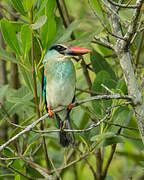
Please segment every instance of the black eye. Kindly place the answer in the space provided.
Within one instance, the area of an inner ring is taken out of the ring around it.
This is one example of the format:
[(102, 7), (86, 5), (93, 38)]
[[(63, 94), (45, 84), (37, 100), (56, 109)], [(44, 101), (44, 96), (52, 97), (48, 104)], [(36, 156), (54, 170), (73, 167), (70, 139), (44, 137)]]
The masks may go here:
[(55, 47), (56, 50), (60, 52), (61, 51), (67, 50), (66, 49), (66, 48), (62, 46), (58, 45)]
[(62, 52), (62, 51), (66, 50), (66, 48), (60, 45), (55, 45), (51, 47), (50, 50), (54, 49), (58, 51), (58, 52)]

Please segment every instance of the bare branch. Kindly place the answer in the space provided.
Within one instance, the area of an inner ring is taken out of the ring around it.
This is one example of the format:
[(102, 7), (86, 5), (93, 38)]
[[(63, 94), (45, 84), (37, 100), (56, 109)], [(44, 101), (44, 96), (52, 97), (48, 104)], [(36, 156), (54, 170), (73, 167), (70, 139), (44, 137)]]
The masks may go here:
[[(60, 171), (69, 167), (84, 159), (92, 153), (90, 152), (88, 152), (86, 153), (81, 156), (76, 160), (73, 161), (66, 165), (62, 167), (57, 169), (57, 171)], [(51, 173), (54, 173), (56, 171), (52, 170)]]
[[(131, 100), (131, 97), (127, 95), (113, 94), (115, 95), (100, 95), (91, 97), (74, 103), (71, 105), (74, 107), (81, 105), (81, 104), (95, 100), (102, 99), (122, 99)], [(49, 117), (49, 114), (47, 114), (43, 116), (31, 124), (26, 127), (26, 128), (10, 139), (5, 143), (4, 144), (0, 146), (0, 152), (8, 145), (18, 138), (19, 137), (25, 133), (31, 130), (39, 123), (44, 120), (48, 117)], [(96, 127), (105, 120), (108, 116), (107, 114), (103, 119), (100, 119), (102, 120), (98, 122), (96, 126), (94, 125), (87, 129), (86, 131), (88, 131), (95, 127)], [(60, 107), (54, 110), (52, 111), (55, 113), (63, 110), (67, 108), (68, 107)], [(84, 130), (78, 130), (80, 132)], [(69, 130), (64, 130), (67, 131), (71, 131)], [(129, 104), (131, 103), (129, 102), (128, 102)], [(85, 133), (85, 130), (84, 131)]]
[(81, 89), (80, 88), (76, 88), (77, 91), (79, 91), (87, 93), (93, 95), (104, 95), (104, 93), (94, 91)]
[[(122, 38), (124, 37), (118, 36), (115, 34), (114, 34), (110, 31), (109, 30), (105, 24), (104, 24), (102, 20), (101, 22), (101, 18), (96, 14), (94, 9), (91, 4), (89, 0), (88, 1), (88, 2), (90, 6), (90, 7), (92, 10), (94, 14), (98, 19), (101, 24), (107, 32), (109, 34), (114, 37), (125, 40)], [(116, 13), (119, 18), (120, 18), (117, 13)], [(102, 0), (100, 1), (104, 2)], [(106, 2), (102, 3), (105, 4), (105, 3)], [(107, 6), (107, 5), (106, 4), (106, 6)], [(124, 22), (124, 24), (125, 24), (125, 23)]]
[[(111, 6), (109, 6), (109, 3), (106, 3), (105, 1), (102, 0), (101, 1), (105, 5), (106, 8), (108, 8), (127, 27), (127, 23), (118, 15), (117, 12), (113, 10), (113, 8), (111, 8)], [(121, 36), (119, 37), (120, 39), (123, 39)], [(115, 36), (117, 36), (116, 34)], [(118, 38), (118, 37), (117, 38)]]
[(20, 158), (27, 163), (32, 167), (35, 169), (46, 178), (48, 178), (50, 180), (54, 180), (54, 179), (50, 174), (49, 176), (50, 172), (45, 168), (44, 168), (30, 160), (30, 159), (25, 158), (23, 155), (19, 154)]
[(128, 28), (128, 30), (124, 37), (127, 43), (125, 44), (128, 45), (129, 44), (135, 32), (136, 32), (137, 22), (140, 12), (142, 4), (143, 4), (143, 0), (137, 0), (136, 4), (138, 7), (135, 11), (133, 15), (133, 17), (131, 23)]
[(94, 39), (96, 39), (91, 42), (94, 43), (95, 43), (105, 47), (113, 50), (114, 48), (114, 46), (105, 39), (104, 38), (95, 36)]
[(125, 4), (117, 3), (111, 0), (108, 0), (108, 3), (109, 1), (112, 5), (124, 8), (138, 8), (140, 6), (134, 5), (129, 5)]

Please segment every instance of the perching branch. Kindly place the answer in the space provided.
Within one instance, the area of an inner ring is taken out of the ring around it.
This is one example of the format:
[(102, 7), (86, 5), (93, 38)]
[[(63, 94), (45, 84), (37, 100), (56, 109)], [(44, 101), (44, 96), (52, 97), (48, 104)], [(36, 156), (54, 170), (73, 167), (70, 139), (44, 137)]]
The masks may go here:
[[(127, 95), (114, 94), (112, 95), (100, 95), (91, 97), (77, 102), (75, 102), (71, 105), (74, 107), (81, 105), (81, 104), (96, 100), (103, 99), (120, 99), (131, 100), (131, 97)], [(44, 120), (48, 117), (49, 117), (49, 113), (46, 114), (31, 124), (29, 125), (23, 130), (16, 135), (14, 136), (5, 143), (4, 144), (0, 146), (0, 152), (7, 146), (15, 140), (27, 132), (31, 130), (39, 123)], [(91, 126), (91, 127), (86, 130), (87, 131), (91, 130), (92, 129), (97, 126), (102, 122), (108, 117), (108, 114), (106, 114), (106, 116), (97, 123), (99, 124), (95, 125), (95, 124)], [(60, 107), (58, 108), (52, 111), (55, 113), (63, 110), (67, 108), (68, 107)], [(80, 132), (84, 130), (78, 130)], [(64, 130), (67, 131), (72, 131), (70, 130)], [(128, 102), (129, 104), (131, 103), (129, 102)]]

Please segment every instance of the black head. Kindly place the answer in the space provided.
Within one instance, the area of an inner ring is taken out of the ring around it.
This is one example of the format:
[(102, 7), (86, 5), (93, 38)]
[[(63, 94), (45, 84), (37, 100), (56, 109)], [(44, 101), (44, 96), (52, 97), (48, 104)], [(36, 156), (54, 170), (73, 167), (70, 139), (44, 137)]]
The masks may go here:
[(57, 44), (58, 45), (53, 45), (48, 49), (51, 50), (55, 50), (61, 54), (65, 54), (65, 52), (67, 49), (68, 48), (63, 45)]
[(81, 48), (76, 46), (75, 47), (63, 45), (61, 44), (55, 44), (57, 45), (52, 45), (49, 49), (49, 51), (54, 50), (55, 50), (60, 54), (64, 55), (65, 56), (71, 56), (69, 57), (74, 56), (78, 56), (91, 52), (91, 50), (85, 48)]

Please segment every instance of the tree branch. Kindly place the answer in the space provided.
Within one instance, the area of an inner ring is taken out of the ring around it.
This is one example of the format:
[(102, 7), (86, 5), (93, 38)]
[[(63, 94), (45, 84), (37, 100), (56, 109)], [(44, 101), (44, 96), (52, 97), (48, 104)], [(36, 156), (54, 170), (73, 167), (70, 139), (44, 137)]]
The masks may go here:
[[(75, 102), (71, 105), (74, 107), (78, 106), (84, 103), (100, 99), (122, 99), (131, 100), (131, 97), (127, 95), (114, 94), (112, 95), (100, 95), (91, 97), (77, 102)], [(49, 117), (49, 113), (47, 113), (47, 114), (43, 116), (31, 124), (29, 125), (23, 130), (16, 135), (14, 136), (5, 143), (4, 144), (0, 146), (0, 152), (7, 146), (19, 137), (27, 132), (31, 130), (39, 123), (44, 120), (48, 117)], [(68, 107), (58, 107), (57, 109), (53, 110), (54, 113), (59, 112), (67, 108)], [(97, 126), (102, 122), (108, 117), (108, 115), (106, 116), (98, 122), (96, 126)], [(94, 125), (90, 127), (88, 131), (95, 127), (95, 125)], [(67, 131), (72, 131), (70, 130), (64, 130)], [(130, 104), (130, 102), (127, 103)], [(81, 131), (80, 129), (79, 131)]]
[(108, 0), (108, 3), (109, 1), (112, 5), (124, 8), (138, 8), (140, 6), (136, 5), (129, 5), (125, 4), (117, 3), (111, 0)]
[[(128, 90), (128, 94), (133, 97), (132, 98), (133, 106), (138, 124), (139, 130), (140, 130), (143, 141), (144, 143), (144, 107), (142, 94), (138, 86), (134, 72), (133, 65), (132, 67), (133, 58), (128, 48), (128, 44), (129, 44), (132, 37), (135, 32), (137, 20), (139, 15), (143, 0), (137, 0), (136, 4), (139, 5), (139, 9), (138, 7), (134, 12), (131, 24), (129, 26), (125, 36), (123, 37), (128, 41), (126, 41), (115, 39), (115, 43), (114, 48), (117, 55), (120, 61), (120, 64), (124, 75), (125, 81), (127, 85)], [(109, 11), (110, 15), (109, 17), (112, 31), (113, 31), (119, 36), (123, 36), (121, 25), (117, 16), (111, 11)], [(115, 10), (115, 7), (107, 1), (107, 2), (112, 9)]]

